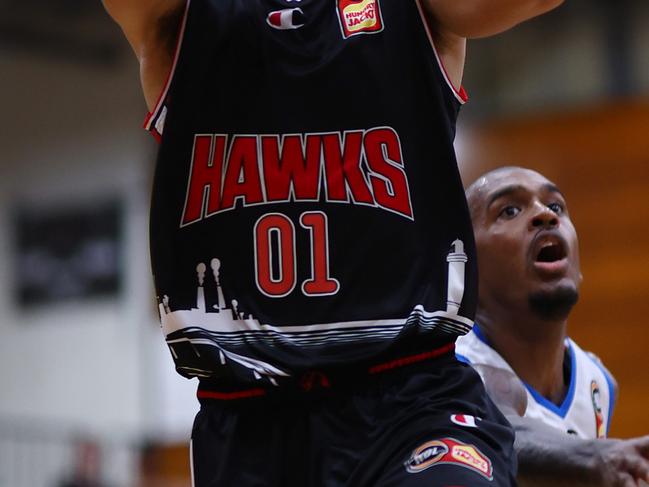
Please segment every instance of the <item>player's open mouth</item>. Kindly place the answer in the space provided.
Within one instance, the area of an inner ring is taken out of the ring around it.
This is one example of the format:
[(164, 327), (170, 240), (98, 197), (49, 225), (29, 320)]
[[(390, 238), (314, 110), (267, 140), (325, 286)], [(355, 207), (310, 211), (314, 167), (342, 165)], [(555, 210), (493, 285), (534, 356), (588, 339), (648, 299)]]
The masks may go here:
[(567, 254), (567, 246), (562, 238), (556, 234), (547, 234), (539, 237), (533, 244), (534, 268), (544, 273), (550, 273), (554, 274), (564, 271), (567, 267), (568, 263)]
[(560, 242), (545, 242), (542, 246), (537, 255), (536, 262), (553, 262), (558, 261), (566, 257), (566, 253), (563, 247)]

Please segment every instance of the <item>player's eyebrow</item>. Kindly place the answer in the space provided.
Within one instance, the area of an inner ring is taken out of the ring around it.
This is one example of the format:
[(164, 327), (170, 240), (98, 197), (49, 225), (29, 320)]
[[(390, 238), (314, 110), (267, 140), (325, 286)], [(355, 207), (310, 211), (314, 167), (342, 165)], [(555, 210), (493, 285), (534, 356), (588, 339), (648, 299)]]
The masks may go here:
[[(502, 197), (507, 196), (514, 193), (527, 191), (528, 189), (526, 186), (518, 184), (514, 184), (506, 186), (499, 189), (489, 196), (487, 203), (487, 209), (497, 200)], [(546, 183), (541, 186), (546, 191), (552, 193), (556, 193), (565, 199), (564, 195), (556, 185), (552, 183)]]
[(518, 184), (514, 184), (506, 186), (499, 189), (489, 196), (486, 207), (488, 208), (497, 200), (505, 196), (518, 192), (526, 190), (525, 186)]
[(561, 191), (555, 184), (551, 183), (546, 183), (542, 186), (546, 191), (559, 194), (561, 197), (565, 199), (565, 197)]

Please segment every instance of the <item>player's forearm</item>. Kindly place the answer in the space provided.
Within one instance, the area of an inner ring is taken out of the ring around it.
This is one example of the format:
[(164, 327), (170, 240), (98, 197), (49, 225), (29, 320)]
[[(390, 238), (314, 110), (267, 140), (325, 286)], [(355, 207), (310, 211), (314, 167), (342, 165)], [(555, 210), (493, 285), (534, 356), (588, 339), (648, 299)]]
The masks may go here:
[(594, 487), (604, 485), (598, 467), (599, 455), (593, 440), (585, 440), (563, 436), (559, 432), (542, 430), (536, 426), (532, 426), (523, 418), (509, 418), (513, 424), (516, 431), (515, 449), (518, 456), (518, 482), (521, 487)]

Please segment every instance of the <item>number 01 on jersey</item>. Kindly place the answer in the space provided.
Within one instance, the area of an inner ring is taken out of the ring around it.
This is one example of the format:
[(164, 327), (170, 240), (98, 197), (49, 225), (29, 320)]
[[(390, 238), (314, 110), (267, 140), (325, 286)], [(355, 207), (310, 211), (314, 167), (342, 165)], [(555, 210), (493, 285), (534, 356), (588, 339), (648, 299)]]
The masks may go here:
[[(261, 293), (269, 297), (276, 298), (284, 297), (293, 292), (297, 283), (297, 267), (296, 228), (294, 222), (286, 215), (279, 213), (268, 213), (259, 218), (254, 226), (255, 270), (256, 284)], [(300, 291), (307, 296), (314, 297), (336, 294), (341, 287), (337, 279), (330, 277), (329, 257), (328, 221), (325, 213), (318, 211), (301, 213), (298, 224), (310, 235), (310, 263), (311, 267), (310, 278), (302, 282)]]

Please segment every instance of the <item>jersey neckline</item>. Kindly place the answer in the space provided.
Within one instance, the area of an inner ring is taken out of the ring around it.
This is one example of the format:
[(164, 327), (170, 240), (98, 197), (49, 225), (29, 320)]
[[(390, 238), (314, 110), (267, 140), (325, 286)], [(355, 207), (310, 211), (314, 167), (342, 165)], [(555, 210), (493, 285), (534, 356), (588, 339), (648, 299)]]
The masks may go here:
[[(526, 382), (521, 379), (521, 381), (527, 390), (538, 404), (546, 409), (562, 418), (565, 418), (573, 402), (576, 386), (576, 355), (570, 339), (566, 337), (565, 342), (571, 362), (570, 380), (567, 392), (561, 404), (557, 405), (552, 402), (539, 393), (536, 389)], [(479, 325), (475, 322), (473, 330), (477, 338), (486, 345), (493, 348), (484, 334)]]

